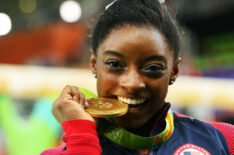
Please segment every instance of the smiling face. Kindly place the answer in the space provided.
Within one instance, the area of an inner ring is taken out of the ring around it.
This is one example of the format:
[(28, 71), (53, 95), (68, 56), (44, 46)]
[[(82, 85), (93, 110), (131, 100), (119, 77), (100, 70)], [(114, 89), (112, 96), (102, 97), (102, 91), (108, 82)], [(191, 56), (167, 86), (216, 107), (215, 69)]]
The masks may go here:
[(114, 121), (119, 125), (125, 128), (137, 128), (143, 125), (156, 113), (161, 110), (166, 96), (170, 79), (175, 80), (178, 73), (178, 64), (174, 62), (173, 54), (164, 38), (159, 31), (149, 26), (140, 26), (124, 25), (119, 28), (112, 30), (103, 42), (99, 46), (97, 50), (97, 54), (91, 56), (91, 66), (93, 73), (97, 74), (97, 91), (99, 97), (112, 98), (117, 98), (125, 103), (129, 104), (129, 110), (127, 114), (121, 117), (115, 118)]

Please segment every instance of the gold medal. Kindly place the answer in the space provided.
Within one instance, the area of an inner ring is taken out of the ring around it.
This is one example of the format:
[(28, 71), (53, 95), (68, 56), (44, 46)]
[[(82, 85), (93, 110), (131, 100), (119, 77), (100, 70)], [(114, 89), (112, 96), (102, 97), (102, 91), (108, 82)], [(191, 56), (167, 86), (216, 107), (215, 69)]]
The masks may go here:
[(128, 109), (128, 105), (116, 99), (98, 98), (92, 98), (87, 102), (89, 102), (89, 106), (84, 110), (89, 113), (91, 116), (101, 118), (112, 117), (116, 117), (121, 116), (127, 113)]

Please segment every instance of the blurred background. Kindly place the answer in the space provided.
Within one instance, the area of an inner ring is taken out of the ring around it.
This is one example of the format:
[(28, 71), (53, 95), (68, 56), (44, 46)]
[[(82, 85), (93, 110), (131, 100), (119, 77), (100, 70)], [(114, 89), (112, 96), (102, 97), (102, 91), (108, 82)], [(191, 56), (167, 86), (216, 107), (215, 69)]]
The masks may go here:
[[(97, 18), (105, 8), (112, 0), (1, 0), (0, 3), (0, 155), (27, 155), (38, 154), (42, 151), (48, 148), (57, 146), (62, 144), (61, 138), (62, 132), (61, 128), (51, 115), (51, 104), (65, 85), (69, 84), (89, 89), (95, 93), (95, 79), (89, 69), (90, 43), (90, 37), (92, 30)], [(175, 10), (179, 22), (183, 30), (182, 55), (182, 62), (180, 65), (180, 75), (175, 84), (170, 86), (167, 101), (170, 101), (174, 110), (191, 116), (200, 119), (210, 121), (221, 121), (233, 124), (234, 118), (234, 0), (167, 0), (166, 2)]]

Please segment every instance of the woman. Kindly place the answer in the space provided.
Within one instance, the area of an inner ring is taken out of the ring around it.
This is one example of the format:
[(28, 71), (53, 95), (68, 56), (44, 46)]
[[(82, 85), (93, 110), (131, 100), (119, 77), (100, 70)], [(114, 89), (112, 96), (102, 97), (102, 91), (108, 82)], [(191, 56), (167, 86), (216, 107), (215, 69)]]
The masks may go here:
[(126, 115), (107, 120), (99, 120), (98, 125), (98, 133), (96, 129), (95, 119), (82, 108), (86, 101), (84, 93), (75, 86), (66, 86), (58, 99), (54, 102), (52, 111), (56, 119), (62, 126), (65, 133), (63, 139), (66, 145), (57, 148), (44, 151), (41, 155), (58, 154), (64, 155), (77, 154), (139, 154), (181, 154), (185, 155), (194, 153), (201, 154), (228, 154), (233, 153), (233, 126), (227, 124), (220, 126), (220, 130), (224, 126), (231, 135), (225, 137), (225, 132), (221, 132), (215, 127), (207, 123), (180, 115), (172, 112), (170, 108), (170, 103), (165, 102), (165, 98), (167, 94), (168, 86), (174, 83), (177, 77), (179, 70), (178, 65), (180, 61), (179, 52), (179, 32), (175, 21), (165, 4), (161, 4), (155, 0), (118, 0), (111, 4), (99, 19), (94, 30), (92, 38), (92, 53), (90, 61), (92, 71), (96, 76), (98, 97), (117, 99), (128, 104), (129, 108)]

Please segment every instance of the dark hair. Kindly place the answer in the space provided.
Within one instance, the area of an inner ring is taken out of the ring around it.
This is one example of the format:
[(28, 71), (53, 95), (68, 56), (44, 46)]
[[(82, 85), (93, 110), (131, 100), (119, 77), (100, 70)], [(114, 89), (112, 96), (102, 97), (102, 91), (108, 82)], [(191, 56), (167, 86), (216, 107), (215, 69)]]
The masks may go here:
[(112, 30), (125, 24), (135, 25), (140, 26), (145, 25), (152, 26), (159, 30), (163, 36), (164, 36), (170, 47), (174, 52), (174, 56), (175, 60), (178, 59), (179, 52), (180, 48), (180, 38), (179, 32), (176, 21), (174, 17), (166, 5), (167, 4), (161, 4), (156, 0), (117, 0), (100, 16), (98, 21), (94, 29), (92, 37), (92, 49), (96, 55), (97, 49), (111, 31)]

